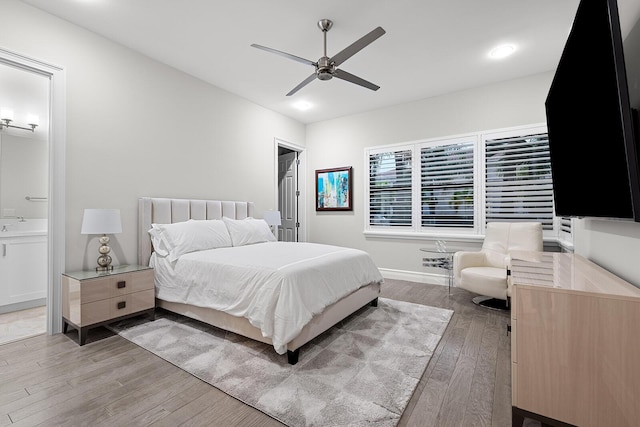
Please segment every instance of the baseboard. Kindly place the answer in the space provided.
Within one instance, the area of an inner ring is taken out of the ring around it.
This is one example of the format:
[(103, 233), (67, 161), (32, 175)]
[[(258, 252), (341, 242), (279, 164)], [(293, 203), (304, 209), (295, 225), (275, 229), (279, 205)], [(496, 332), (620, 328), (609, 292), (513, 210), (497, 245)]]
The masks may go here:
[(0, 314), (3, 314), (23, 310), (32, 308), (46, 305), (46, 298), (38, 299), (16, 303), (0, 306)]
[(410, 271), (382, 268), (378, 268), (384, 278), (396, 280), (401, 280), (446, 286), (448, 286), (448, 276), (445, 274), (438, 274)]

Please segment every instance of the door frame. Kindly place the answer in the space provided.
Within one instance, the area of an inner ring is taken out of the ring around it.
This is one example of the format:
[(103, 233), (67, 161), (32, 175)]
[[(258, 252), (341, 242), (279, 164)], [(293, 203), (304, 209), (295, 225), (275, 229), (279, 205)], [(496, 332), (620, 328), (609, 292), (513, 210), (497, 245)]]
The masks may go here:
[(306, 208), (306, 151), (305, 147), (292, 143), (276, 137), (274, 140), (274, 190), (274, 211), (279, 206), (278, 175), (278, 148), (281, 147), (297, 152), (299, 161), (297, 177), (297, 187), (300, 192), (297, 211), (298, 219), (300, 226), (298, 230), (298, 242), (307, 242), (307, 230), (306, 225), (307, 221)]
[(61, 288), (60, 282), (65, 265), (65, 238), (66, 234), (65, 219), (65, 167), (66, 123), (66, 94), (65, 71), (62, 67), (48, 63), (14, 52), (0, 48), (0, 63), (47, 77), (50, 83), (50, 92), (49, 101), (50, 105), (49, 152), (48, 228), (47, 233), (48, 237), (47, 266), (48, 277), (47, 290), (47, 334), (51, 335), (62, 331)]

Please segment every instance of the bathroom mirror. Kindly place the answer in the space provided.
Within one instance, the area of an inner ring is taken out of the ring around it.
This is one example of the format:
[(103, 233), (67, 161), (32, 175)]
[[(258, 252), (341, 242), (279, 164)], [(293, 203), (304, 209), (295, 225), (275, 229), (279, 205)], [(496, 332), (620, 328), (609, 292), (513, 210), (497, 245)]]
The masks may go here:
[[(0, 63), (0, 111), (11, 110), (13, 119), (9, 124), (20, 127), (26, 127), (27, 130), (14, 127), (3, 127), (0, 131), (0, 218), (22, 218), (26, 219), (47, 218), (48, 212), (49, 146), (48, 142), (49, 116), (49, 80), (41, 75)], [(34, 120), (34, 115), (39, 124), (32, 133), (27, 124)]]

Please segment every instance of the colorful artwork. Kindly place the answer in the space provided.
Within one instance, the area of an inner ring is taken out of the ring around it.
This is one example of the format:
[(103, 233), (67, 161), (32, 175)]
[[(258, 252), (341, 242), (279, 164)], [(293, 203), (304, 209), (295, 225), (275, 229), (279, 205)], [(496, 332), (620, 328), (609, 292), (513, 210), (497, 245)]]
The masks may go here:
[(352, 210), (352, 167), (344, 167), (342, 168), (316, 170), (316, 211), (327, 210)]

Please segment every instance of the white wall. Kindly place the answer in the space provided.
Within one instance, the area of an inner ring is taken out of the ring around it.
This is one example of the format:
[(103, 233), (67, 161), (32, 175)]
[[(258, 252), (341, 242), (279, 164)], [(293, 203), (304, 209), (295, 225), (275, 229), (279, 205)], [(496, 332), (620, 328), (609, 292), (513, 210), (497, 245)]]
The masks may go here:
[(305, 143), (304, 125), (134, 52), (94, 34), (15, 0), (5, 0), (2, 7), (3, 22), (0, 37), (0, 47), (65, 68), (66, 76), (67, 123), (66, 188), (66, 269), (72, 270), (94, 266), (97, 254), (98, 240), (80, 235), (83, 208), (120, 208), (124, 231), (110, 240), (115, 264), (135, 263), (137, 259), (137, 199), (142, 196), (204, 198), (255, 201), (257, 214), (272, 208), (275, 197), (274, 136), (301, 145)]
[[(350, 212), (315, 212), (313, 196), (309, 198), (309, 240), (355, 247), (370, 252), (379, 267), (391, 270), (390, 275), (418, 274), (415, 278), (426, 281), (431, 279), (418, 275), (427, 272), (421, 265), (420, 247), (434, 247), (434, 241), (368, 238), (362, 235), (365, 227), (364, 208), (364, 188), (367, 171), (364, 156), (364, 147), (397, 143), (546, 122), (544, 103), (554, 72), (550, 72), (423, 100), (365, 113), (307, 125), (308, 175), (308, 193), (314, 194), (314, 170), (342, 166), (354, 166), (354, 210)], [(631, 261), (640, 251), (640, 224), (624, 224), (590, 220), (587, 227), (577, 226), (574, 250), (640, 286), (640, 263)], [(449, 242), (447, 247), (454, 250), (477, 249), (481, 242)]]
[(597, 219), (581, 219), (574, 222), (574, 228), (576, 228), (576, 236), (574, 240), (575, 248), (574, 252), (587, 258), (640, 288), (640, 223), (624, 221)]

